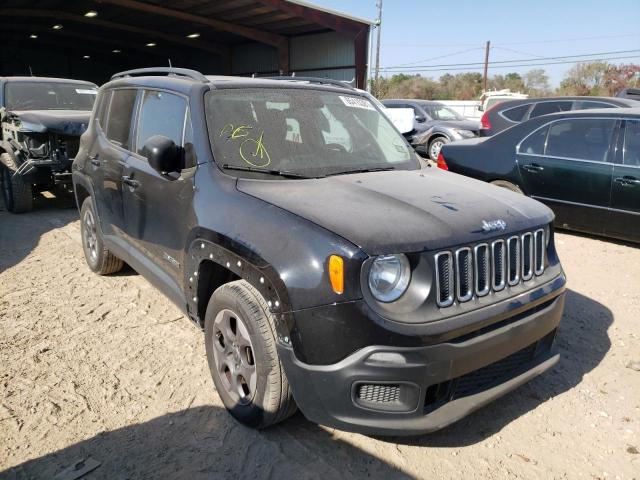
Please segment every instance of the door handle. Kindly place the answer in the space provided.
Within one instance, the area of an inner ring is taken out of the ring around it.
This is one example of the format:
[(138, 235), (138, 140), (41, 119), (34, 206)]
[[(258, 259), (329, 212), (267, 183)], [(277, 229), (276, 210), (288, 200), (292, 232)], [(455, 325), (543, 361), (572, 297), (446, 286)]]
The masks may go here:
[(527, 171), (532, 173), (536, 173), (544, 170), (544, 167), (534, 163), (531, 164), (522, 166), (524, 167), (522, 168)]
[(622, 177), (618, 177), (614, 179), (615, 182), (620, 184), (624, 186), (635, 186), (640, 185), (640, 179), (635, 179), (637, 178), (629, 176), (626, 176)]
[(91, 164), (97, 167), (101, 165), (101, 161), (99, 160), (98, 155), (94, 155), (96, 156), (89, 156), (89, 157)]
[(134, 189), (140, 186), (140, 182), (136, 180), (135, 180), (129, 176), (122, 176), (122, 182), (130, 187), (134, 188)]

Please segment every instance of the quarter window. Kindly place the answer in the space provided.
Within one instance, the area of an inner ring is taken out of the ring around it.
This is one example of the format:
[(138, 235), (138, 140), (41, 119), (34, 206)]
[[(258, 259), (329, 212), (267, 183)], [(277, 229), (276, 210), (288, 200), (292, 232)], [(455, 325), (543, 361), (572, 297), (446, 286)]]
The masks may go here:
[(96, 117), (99, 123), (103, 129), (106, 124), (107, 116), (112, 95), (113, 90), (108, 90), (100, 94), (100, 99), (96, 113)]
[(612, 119), (595, 119), (586, 118), (565, 120), (553, 123), (550, 127), (546, 145), (546, 156), (553, 156), (603, 162), (607, 160), (607, 154), (610, 148), (616, 121)]
[(627, 120), (625, 129), (624, 152), (624, 164), (627, 165), (640, 167), (640, 121), (631, 121)]
[(157, 135), (161, 135), (170, 139), (178, 146), (182, 146), (184, 125), (187, 106), (186, 99), (180, 96), (165, 92), (153, 90), (145, 90), (141, 102), (137, 134), (136, 146), (138, 154), (142, 154), (144, 146), (150, 137)]
[(592, 101), (587, 100), (585, 101), (576, 101), (574, 105), (574, 110), (594, 109), (601, 108), (613, 108), (616, 106), (611, 104), (602, 102)]
[(520, 146), (519, 153), (523, 154), (540, 155), (544, 155), (546, 139), (549, 128), (550, 127), (546, 126), (536, 131), (524, 140)]
[(135, 103), (137, 92), (135, 89), (119, 89), (113, 91), (106, 128), (106, 135), (109, 140), (118, 145), (126, 149), (130, 149), (130, 135), (131, 119)]
[(566, 111), (570, 111), (572, 108), (572, 101), (546, 101), (537, 104), (534, 106), (530, 114), (529, 118), (534, 118), (543, 115), (560, 112)]
[(502, 115), (509, 120), (516, 122), (521, 122), (532, 104), (525, 104), (508, 109), (502, 112)]

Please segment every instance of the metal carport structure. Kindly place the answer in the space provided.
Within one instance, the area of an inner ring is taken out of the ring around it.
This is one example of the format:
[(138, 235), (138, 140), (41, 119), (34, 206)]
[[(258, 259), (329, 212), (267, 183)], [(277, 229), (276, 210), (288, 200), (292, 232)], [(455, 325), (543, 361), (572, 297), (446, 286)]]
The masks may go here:
[(78, 78), (103, 83), (116, 71), (142, 67), (171, 65), (196, 69), (208, 74), (259, 75), (287, 75), (316, 76), (352, 81), (361, 89), (366, 86), (369, 33), (372, 22), (314, 6), (300, 0), (178, 0), (171, 2), (155, 0), (0, 0), (0, 27), (2, 47), (0, 51), (0, 75), (33, 75)]

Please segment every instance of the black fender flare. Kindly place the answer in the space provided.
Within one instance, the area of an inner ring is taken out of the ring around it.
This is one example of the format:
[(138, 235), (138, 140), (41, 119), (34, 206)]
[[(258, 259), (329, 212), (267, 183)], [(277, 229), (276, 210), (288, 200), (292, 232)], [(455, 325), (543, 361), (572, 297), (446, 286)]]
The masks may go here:
[(199, 275), (201, 264), (208, 261), (228, 270), (240, 278), (246, 281), (259, 291), (266, 301), (271, 313), (276, 317), (276, 331), (279, 341), (285, 344), (291, 344), (290, 333), (293, 326), (291, 311), (291, 305), (286, 287), (275, 268), (247, 247), (220, 234), (200, 232), (198, 236), (190, 242), (184, 264), (184, 276), (185, 294), (187, 302), (187, 312), (190, 318), (202, 327), (205, 320), (198, 315), (199, 309)]

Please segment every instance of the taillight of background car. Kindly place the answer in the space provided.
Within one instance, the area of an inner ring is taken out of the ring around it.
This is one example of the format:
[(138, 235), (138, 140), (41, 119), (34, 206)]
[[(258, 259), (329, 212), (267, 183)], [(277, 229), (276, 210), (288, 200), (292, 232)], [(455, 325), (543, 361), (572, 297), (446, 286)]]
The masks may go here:
[(444, 170), (449, 170), (448, 166), (442, 153), (441, 151), (438, 155), (437, 162), (437, 167)]

